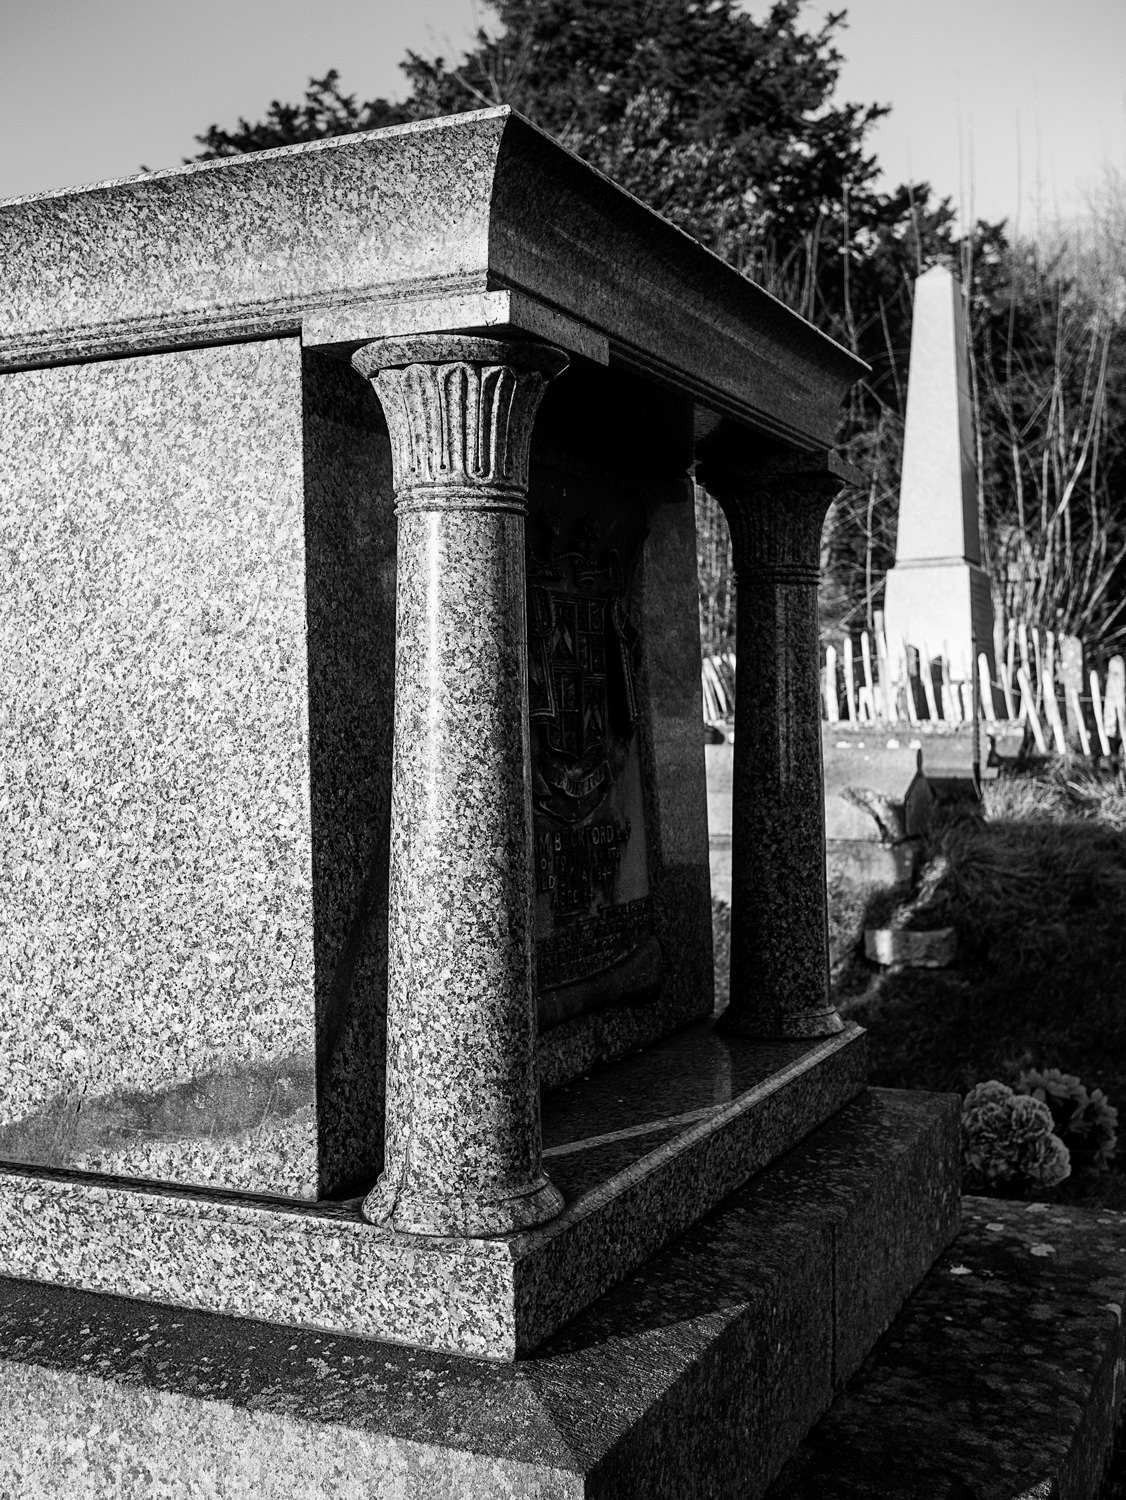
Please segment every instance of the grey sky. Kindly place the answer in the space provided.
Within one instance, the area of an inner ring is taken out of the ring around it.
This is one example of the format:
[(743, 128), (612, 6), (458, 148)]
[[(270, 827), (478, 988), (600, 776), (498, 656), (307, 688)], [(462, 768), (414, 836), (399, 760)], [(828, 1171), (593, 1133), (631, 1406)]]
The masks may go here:
[[(397, 64), (407, 49), (457, 54), (487, 11), (471, 0), (190, 0), (0, 0), (0, 199), (173, 165), (194, 151), (193, 137), (214, 122), (232, 126), (240, 115), (257, 120), (271, 99), (299, 100), (309, 76), (337, 66), (345, 89), (364, 97), (401, 92)], [(1126, 0), (852, 0), (841, 47), (846, 57), (842, 97), (890, 103), (894, 111), (872, 140), (889, 185), (909, 175), (926, 179), (969, 211), (991, 218), (1020, 215), (1022, 227), (1033, 228), (1036, 215), (1071, 211), (1107, 162), (1126, 168)], [(829, 7), (809, 2), (804, 13), (814, 25)], [(764, 11), (767, 0), (750, 0), (753, 11)]]

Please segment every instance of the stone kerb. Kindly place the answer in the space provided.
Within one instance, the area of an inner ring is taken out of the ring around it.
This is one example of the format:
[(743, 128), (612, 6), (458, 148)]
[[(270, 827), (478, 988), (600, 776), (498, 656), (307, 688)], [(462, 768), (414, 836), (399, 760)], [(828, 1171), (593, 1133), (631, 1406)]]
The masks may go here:
[(391, 433), (399, 531), (389, 906), (388, 1018), (385, 1167), (364, 1209), (371, 1220), (413, 1233), (476, 1236), (502, 1233), (544, 1222), (559, 1212), (563, 1200), (543, 1171), (539, 1118), (532, 906), (532, 831), (524, 528), (529, 449), (534, 418), (548, 381), (566, 367), (567, 355), (544, 345), (427, 335), (366, 345), (352, 359), (357, 372), (373, 381)]

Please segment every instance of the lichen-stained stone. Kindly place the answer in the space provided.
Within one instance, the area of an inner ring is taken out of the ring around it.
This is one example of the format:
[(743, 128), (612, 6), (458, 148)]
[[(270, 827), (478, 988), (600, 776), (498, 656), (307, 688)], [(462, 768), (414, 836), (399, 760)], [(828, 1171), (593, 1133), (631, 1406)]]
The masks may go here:
[(884, 1339), (879, 1342), (769, 1490), (769, 1500), (927, 1500), (944, 1495), (989, 1500), (1094, 1500), (1104, 1493), (1104, 1475), (1121, 1422), (1126, 1351), (1122, 1324), (1126, 1305), (1126, 1214), (1066, 1206), (966, 1197), (961, 1232), (921, 1282)]
[(150, 1178), (316, 1197), (313, 982), (300, 351), (294, 339), (4, 375), (0, 383), (0, 652), (4, 667), (0, 727), (0, 1157)]

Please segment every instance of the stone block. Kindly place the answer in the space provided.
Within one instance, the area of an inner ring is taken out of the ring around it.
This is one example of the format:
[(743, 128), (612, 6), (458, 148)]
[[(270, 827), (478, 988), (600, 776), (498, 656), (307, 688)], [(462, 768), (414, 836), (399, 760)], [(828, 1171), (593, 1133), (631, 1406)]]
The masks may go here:
[(770, 1202), (785, 1202), (796, 1216), (812, 1214), (833, 1224), (838, 1261), (834, 1295), (834, 1382), (839, 1385), (852, 1374), (877, 1334), (888, 1326), (941, 1247), (951, 1240), (959, 1226), (961, 1169), (957, 1096), (871, 1089), (821, 1131), (782, 1160), (770, 1174)]
[(957, 952), (956, 930), (950, 926), (931, 930), (916, 930), (906, 927), (866, 928), (864, 935), (865, 955), (871, 962), (886, 966), (896, 965), (911, 968), (947, 968), (953, 961)]
[(883, 890), (906, 889), (910, 887), (918, 860), (919, 844), (914, 840), (893, 844), (878, 844), (866, 840), (832, 839), (827, 841), (826, 852), (827, 874), (830, 880), (836, 879), (860, 889)]
[[(759, 1176), (547, 1343), (532, 1360), (502, 1366), (315, 1332), (293, 1331), (28, 1283), (0, 1282), (0, 1490), (34, 1500), (67, 1492), (102, 1499), (132, 1493), (293, 1496), (545, 1500), (757, 1500), (833, 1397), (833, 1368), (855, 1358), (869, 1317), (869, 1343), (894, 1309), (859, 1292), (864, 1280), (887, 1268), (871, 1263), (874, 1241), (895, 1246), (896, 1275), (939, 1251), (950, 1226), (924, 1210), (914, 1231), (915, 1193), (934, 1201), (925, 1176), (947, 1157), (949, 1102), (917, 1096), (908, 1104), (876, 1094), (845, 1107), (794, 1154)], [(888, 1151), (897, 1160), (894, 1191), (879, 1186)], [(841, 1344), (839, 1311), (847, 1303), (855, 1314)]]
[(758, 1044), (721, 1036), (707, 1023), (548, 1097), (543, 1117), (544, 1163), (568, 1202), (561, 1215), (537, 1229), (506, 1237), (466, 1239), (399, 1233), (364, 1221), (358, 1200), (303, 1205), (253, 1197), (168, 1190), (117, 1180), (0, 1167), (0, 1273), (300, 1327), (332, 1330), (499, 1360), (528, 1353), (730, 1193), (841, 1108), (865, 1086), (867, 1046), (859, 1027), (817, 1043)]
[(980, 1198), (964, 1199), (962, 1230), (920, 1283), (890, 1330), (869, 1355), (771, 1488), (768, 1500), (930, 1500), (936, 1496), (1004, 1500), (1098, 1500), (1126, 1396), (1123, 1316), (1126, 1309), (1126, 1214)]

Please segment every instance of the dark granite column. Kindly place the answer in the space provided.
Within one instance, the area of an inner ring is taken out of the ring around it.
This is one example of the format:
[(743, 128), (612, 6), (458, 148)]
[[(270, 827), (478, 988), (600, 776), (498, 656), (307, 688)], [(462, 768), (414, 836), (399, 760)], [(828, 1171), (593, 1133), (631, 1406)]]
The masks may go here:
[(830, 1003), (817, 597), (822, 526), (827, 507), (842, 482), (829, 471), (746, 470), (704, 461), (699, 477), (723, 508), (731, 529), (737, 584), (737, 666), (732, 823), (731, 1000), (721, 1023), (728, 1031), (763, 1039), (825, 1036), (841, 1031), (843, 1023)]
[(542, 1170), (536, 1043), (524, 530), (529, 448), (533, 421), (546, 385), (568, 363), (565, 354), (548, 346), (438, 335), (368, 344), (352, 357), (356, 371), (371, 379), (387, 420), (392, 443), (398, 516), (394, 750), (390, 865), (386, 1141), (385, 1171), (363, 1207), (368, 1218), (406, 1232), (463, 1236), (496, 1235), (543, 1222), (558, 1213), (563, 1201)]

